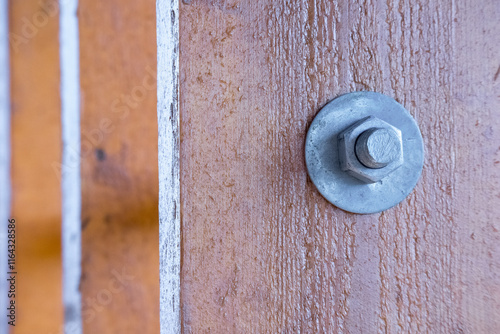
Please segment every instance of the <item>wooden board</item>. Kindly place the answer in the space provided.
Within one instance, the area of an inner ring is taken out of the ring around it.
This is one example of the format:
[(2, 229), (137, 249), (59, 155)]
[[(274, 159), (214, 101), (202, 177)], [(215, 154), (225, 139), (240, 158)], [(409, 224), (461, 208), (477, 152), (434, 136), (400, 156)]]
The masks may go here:
[(158, 144), (159, 188), (159, 247), (160, 265), (159, 269), (160, 281), (160, 334), (177, 334), (181, 332), (180, 287), (181, 250), (180, 237), (180, 181), (179, 148), (180, 144), (179, 129), (179, 0), (158, 0), (156, 4), (157, 32), (157, 84)]
[(17, 309), (16, 326), (12, 328), (11, 333), (58, 333), (63, 323), (61, 249), (61, 205), (60, 176), (53, 165), (61, 162), (61, 126), (60, 119), (58, 21), (57, 12), (35, 0), (29, 1), (9, 1), (10, 11), (11, 104), (11, 153), (12, 207), (11, 216), (16, 219), (17, 267), (18, 274), (16, 299)]
[(156, 105), (156, 37), (155, 1), (111, 1), (81, 0), (79, 5), (81, 90), (82, 113), (81, 117), (82, 181), (82, 317), (84, 333), (159, 333), (158, 216), (158, 185)]
[[(181, 302), (184, 333), (260, 333), (405, 332), (488, 333), (500, 332), (499, 220), (499, 176), (500, 44), (500, 7), (497, 0), (485, 0), (479, 5), (463, 0), (445, 2), (436, 0), (366, 1), (213, 1), (187, 0), (180, 6), (181, 186), (182, 243)], [(307, 177), (303, 154), (306, 129), (321, 106), (342, 93), (369, 89), (394, 97), (410, 111), (421, 127), (426, 149), (426, 161), (422, 178), (413, 193), (397, 207), (377, 215), (351, 215), (332, 206), (321, 197)]]

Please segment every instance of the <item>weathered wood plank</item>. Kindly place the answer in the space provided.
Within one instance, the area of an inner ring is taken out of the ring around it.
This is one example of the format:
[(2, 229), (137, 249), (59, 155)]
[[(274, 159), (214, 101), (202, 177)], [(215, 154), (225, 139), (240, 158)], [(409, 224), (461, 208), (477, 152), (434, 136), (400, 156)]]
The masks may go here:
[(158, 51), (157, 62), (158, 130), (159, 197), (159, 220), (160, 286), (160, 328), (162, 334), (172, 334), (181, 332), (180, 302), (180, 267), (181, 263), (180, 234), (180, 188), (179, 143), (179, 103), (178, 99), (179, 91), (179, 4), (178, 0), (157, 0), (157, 39)]
[[(333, 332), (435, 332), (472, 333), (500, 331), (498, 315), (500, 296), (499, 268), (498, 183), (498, 111), (500, 107), (498, 69), (500, 7), (495, 0), (483, 1), (480, 7), (465, 0), (445, 2), (435, 0), (367, 1), (210, 1), (191, 0), (180, 6), (181, 203), (182, 223), (182, 314), (184, 332), (326, 333)], [(399, 206), (381, 214), (364, 216), (348, 214), (330, 205), (319, 195), (307, 177), (302, 149), (308, 124), (323, 104), (340, 94), (357, 90), (374, 90), (394, 97), (414, 115), (421, 127), (427, 152), (423, 176), (415, 191)]]
[(155, 1), (114, 0), (110, 1), (90, 0), (80, 0), (78, 13), (80, 33), (80, 58), (82, 101), (81, 136), (82, 218), (82, 317), (84, 333), (159, 333), (158, 178), (158, 163), (156, 109), (156, 28)]
[[(453, 113), (447, 123), (442, 128), (441, 145), (451, 147), (450, 162), (436, 158), (440, 164), (437, 170), (444, 169), (443, 165), (450, 169), (454, 176), (455, 182), (445, 192), (452, 192), (448, 199), (453, 209), (449, 229), (456, 242), (455, 247), (450, 250), (450, 257), (452, 302), (456, 304), (457, 319), (456, 331), (466, 333), (500, 333), (500, 154), (500, 3), (496, 1), (484, 1), (480, 4), (468, 1), (461, 1), (456, 4), (455, 15), (456, 21), (454, 42), (453, 72), (450, 77), (451, 95), (450, 103)], [(450, 141), (447, 137), (447, 133), (454, 133), (454, 140)], [(449, 238), (444, 232), (441, 238)]]
[(16, 220), (17, 268), (18, 276), (16, 291), (17, 314), (16, 325), (10, 333), (59, 333), (63, 323), (61, 235), (61, 195), (60, 170), (62, 145), (61, 140), (61, 116), (59, 46), (58, 38), (59, 26), (56, 3), (48, 1), (41, 3), (36, 0), (27, 1), (9, 1), (11, 78), (11, 122), (12, 163), (11, 167), (12, 187), (12, 215)]

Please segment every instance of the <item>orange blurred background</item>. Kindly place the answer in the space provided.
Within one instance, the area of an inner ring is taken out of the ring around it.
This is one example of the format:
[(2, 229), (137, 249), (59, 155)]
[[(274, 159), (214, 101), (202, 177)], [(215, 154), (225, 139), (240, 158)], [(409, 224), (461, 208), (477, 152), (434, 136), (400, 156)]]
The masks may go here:
[[(81, 169), (82, 195), (82, 275), (81, 283), (84, 333), (154, 333), (159, 331), (158, 250), (158, 194), (156, 99), (156, 50), (155, 1), (80, 0), (78, 15), (80, 27), (80, 43), (81, 133), (82, 143)], [(58, 4), (56, 0), (9, 1), (12, 123), (11, 131), (12, 215), (17, 221), (17, 318), (12, 333), (61, 333), (63, 323), (61, 240), (61, 185), (58, 173), (54, 166), (62, 161)], [(117, 272), (130, 279), (117, 283)], [(96, 138), (94, 130), (102, 128), (104, 123), (105, 129)]]

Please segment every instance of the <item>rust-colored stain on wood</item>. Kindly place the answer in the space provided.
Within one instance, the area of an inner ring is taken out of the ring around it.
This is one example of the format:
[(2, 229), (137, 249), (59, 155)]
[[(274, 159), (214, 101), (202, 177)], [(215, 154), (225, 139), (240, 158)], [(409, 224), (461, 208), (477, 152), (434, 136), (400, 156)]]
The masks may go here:
[[(500, 86), (495, 79), (499, 63), (500, 42), (499, 27), (500, 8), (495, 0), (483, 1), (480, 6), (461, 0), (450, 3), (439, 1), (304, 1), (286, 2), (266, 1), (209, 1), (194, 0), (181, 3), (180, 21), (181, 121), (182, 288), (183, 329), (187, 333), (262, 333), (405, 332), (489, 333), (500, 332), (498, 313), (500, 307), (499, 248), (499, 132)], [(408, 199), (395, 208), (378, 215), (351, 215), (332, 206), (321, 197), (307, 177), (303, 156), (305, 134), (309, 123), (323, 104), (345, 92), (369, 89), (393, 96), (409, 110), (421, 126), (426, 148), (426, 162), (421, 181)]]
[(81, 127), (82, 141), (82, 276), (81, 286), (84, 333), (159, 333), (158, 218), (158, 172), (157, 157), (155, 1), (111, 1), (81, 0), (79, 8), (81, 69), (82, 111)]
[(17, 271), (16, 302), (17, 309), (16, 326), (11, 328), (11, 333), (58, 333), (63, 322), (61, 250), (61, 207), (60, 176), (54, 166), (61, 163), (59, 74), (58, 21), (57, 13), (40, 5), (39, 1), (10, 1), (10, 37), (12, 120), (12, 215), (16, 220), (16, 267)]

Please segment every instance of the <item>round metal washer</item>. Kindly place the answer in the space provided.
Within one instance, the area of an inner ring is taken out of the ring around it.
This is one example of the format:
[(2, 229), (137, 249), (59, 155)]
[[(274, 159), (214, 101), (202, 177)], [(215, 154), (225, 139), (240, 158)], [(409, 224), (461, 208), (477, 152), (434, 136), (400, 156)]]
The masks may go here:
[[(318, 190), (329, 202), (346, 211), (363, 214), (376, 213), (389, 209), (405, 199), (415, 186), (421, 174), (424, 157), (423, 141), (418, 125), (406, 109), (392, 98), (375, 92), (355, 92), (338, 97), (323, 107), (314, 119), (309, 128), (306, 139), (305, 152), (306, 163), (309, 175)], [(381, 180), (375, 183), (365, 183), (349, 175), (340, 168), (337, 136), (348, 127), (367, 116), (374, 116), (398, 128), (402, 132), (404, 161), (400, 167)]]

